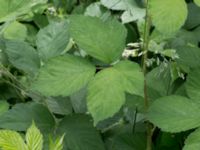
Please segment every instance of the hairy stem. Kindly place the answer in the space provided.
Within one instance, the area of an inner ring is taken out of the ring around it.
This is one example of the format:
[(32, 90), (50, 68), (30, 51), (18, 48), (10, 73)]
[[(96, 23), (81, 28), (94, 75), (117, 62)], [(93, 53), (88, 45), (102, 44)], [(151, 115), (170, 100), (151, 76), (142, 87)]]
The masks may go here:
[[(149, 105), (149, 103), (147, 91), (147, 84), (146, 80), (147, 66), (146, 61), (147, 63), (148, 55), (149, 38), (150, 32), (151, 22), (149, 14), (149, 7), (148, 9), (149, 4), (149, 0), (146, 0), (146, 10), (145, 25), (144, 29), (143, 46), (143, 54), (144, 52), (143, 59), (143, 64), (142, 64), (144, 76), (144, 103), (146, 112), (147, 112)], [(147, 143), (146, 150), (152, 150), (152, 126), (148, 121), (147, 123)]]

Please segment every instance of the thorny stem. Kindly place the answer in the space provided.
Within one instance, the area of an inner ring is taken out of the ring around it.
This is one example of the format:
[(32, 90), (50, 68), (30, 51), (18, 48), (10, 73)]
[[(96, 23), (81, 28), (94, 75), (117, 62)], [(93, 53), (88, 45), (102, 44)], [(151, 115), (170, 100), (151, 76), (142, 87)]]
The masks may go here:
[[(148, 58), (148, 53), (149, 39), (150, 32), (151, 22), (149, 14), (149, 0), (146, 0), (146, 13), (145, 22), (143, 42), (143, 54), (144, 52), (143, 58), (143, 62), (142, 66), (144, 75), (144, 101), (145, 109), (146, 113), (149, 107), (149, 103), (147, 91), (146, 72), (147, 74), (147, 66), (146, 62)], [(146, 150), (152, 150), (152, 136), (153, 132), (151, 131), (153, 131), (152, 126), (150, 122), (147, 122), (147, 141)]]

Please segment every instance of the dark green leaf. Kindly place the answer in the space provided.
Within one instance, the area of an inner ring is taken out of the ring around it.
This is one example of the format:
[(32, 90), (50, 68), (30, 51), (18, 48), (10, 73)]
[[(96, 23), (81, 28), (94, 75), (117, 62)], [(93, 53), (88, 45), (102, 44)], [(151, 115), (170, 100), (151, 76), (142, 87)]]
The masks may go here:
[(58, 127), (57, 133), (61, 134), (65, 133), (65, 140), (64, 138), (65, 144), (65, 148), (63, 149), (80, 150), (105, 150), (104, 145), (96, 129), (94, 128), (90, 117), (85, 115), (75, 114), (74, 115), (70, 115), (65, 117), (60, 123)]

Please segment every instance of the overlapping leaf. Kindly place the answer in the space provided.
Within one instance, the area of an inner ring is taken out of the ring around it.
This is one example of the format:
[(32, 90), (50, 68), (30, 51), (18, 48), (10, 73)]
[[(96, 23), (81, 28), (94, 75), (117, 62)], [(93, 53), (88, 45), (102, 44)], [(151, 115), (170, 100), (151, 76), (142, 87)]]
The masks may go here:
[(200, 139), (199, 141), (200, 137), (200, 129), (199, 128), (197, 129), (188, 136), (185, 142), (185, 147), (184, 145), (183, 150), (196, 150), (200, 148)]
[(121, 74), (113, 68), (109, 68), (104, 70), (100, 72), (95, 76), (94, 80), (90, 82), (88, 89), (87, 103), (89, 112), (91, 113), (94, 119), (95, 124), (102, 120), (107, 119), (105, 118), (111, 117), (117, 112), (118, 112), (125, 101), (125, 95), (124, 91), (125, 91), (123, 86), (121, 83)]
[(21, 40), (25, 40), (27, 36), (27, 30), (26, 26), (16, 21), (12, 23), (4, 30), (4, 31), (3, 35), (5, 39), (10, 39)]
[(168, 96), (157, 99), (150, 107), (148, 114), (148, 119), (154, 124), (160, 128), (164, 131), (169, 132), (179, 132), (184, 131), (195, 128), (200, 126), (200, 120), (198, 119), (200, 116), (200, 111), (199, 106), (194, 103), (189, 99), (181, 96), (171, 95), (173, 96)]
[(9, 40), (11, 41), (6, 41), (6, 49), (5, 51), (8, 56), (9, 60), (12, 64), (14, 66), (19, 69), (24, 71), (25, 73), (32, 74), (36, 74), (40, 66), (40, 62), (39, 57), (35, 49), (27, 43), (22, 41), (17, 41)]
[(30, 11), (32, 7), (37, 5), (38, 4), (42, 4), (47, 2), (47, 0), (0, 0), (0, 22), (8, 21), (10, 20), (14, 20), (19, 16), (25, 14), (29, 11)]
[(135, 0), (101, 0), (101, 3), (108, 8), (114, 10), (124, 10), (124, 12), (121, 17), (123, 23), (126, 23), (142, 19), (143, 17), (144, 19), (145, 13), (145, 9), (144, 9), (140, 7), (139, 6)]
[(120, 62), (114, 66), (115, 69), (120, 72), (120, 73), (122, 77), (124, 82), (122, 82), (124, 87), (128, 93), (134, 94), (142, 96), (144, 95), (144, 76), (141, 69), (138, 64), (134, 63), (130, 61), (122, 61)]
[(61, 56), (54, 58), (50, 59), (40, 71), (37, 80), (33, 83), (32, 88), (33, 89), (38, 91), (43, 94), (47, 96), (68, 96), (79, 90), (83, 87), (88, 83), (95, 73), (95, 68), (91, 63), (84, 59), (83, 58), (70, 55), (64, 55), (66, 56)]
[(46, 27), (41, 29), (37, 35), (37, 38), (36, 43), (40, 57), (44, 60), (46, 60), (53, 57), (61, 55), (61, 54), (65, 49), (66, 48), (70, 38), (68, 29), (69, 30), (67, 21), (64, 21), (60, 22), (55, 22), (51, 23)]
[(124, 26), (114, 19), (113, 20), (103, 21), (99, 18), (87, 16), (77, 15), (70, 17), (70, 31), (71, 35), (74, 39), (78, 46), (86, 52), (93, 57), (102, 61), (106, 63), (111, 63), (115, 61), (120, 58), (121, 55), (125, 46), (125, 44), (126, 36), (127, 32)]
[(75, 150), (105, 150), (104, 146), (99, 134), (95, 128), (94, 128), (90, 117), (86, 115), (76, 114), (72, 115), (70, 115), (65, 117), (59, 124), (57, 133), (62, 134), (60, 135), (65, 134), (65, 138), (64, 140), (65, 144), (64, 149), (68, 149), (67, 148)]
[(43, 132), (48, 133), (53, 130), (55, 123), (53, 116), (51, 114), (46, 107), (40, 104), (32, 103), (29, 103), (25, 104), (17, 104), (11, 109), (5, 113), (0, 116), (0, 128), (11, 129), (11, 130), (22, 131), (26, 131), (26, 130), (31, 124), (33, 120), (34, 120), (39, 129)]
[[(87, 99), (87, 103), (89, 112), (91, 113), (94, 119), (95, 124), (107, 118), (111, 117), (117, 112), (118, 112), (125, 101), (125, 92), (127, 92), (138, 95), (143, 95), (143, 84), (144, 78), (139, 66), (136, 64), (132, 62), (128, 61), (121, 61), (113, 67), (100, 71), (90, 83), (89, 83)], [(113, 104), (112, 106), (111, 108), (111, 104)]]
[(186, 87), (187, 93), (191, 99), (197, 103), (198, 104), (200, 104), (200, 89), (199, 91), (200, 87), (200, 73), (199, 68), (196, 69), (191, 71), (188, 76), (186, 83)]

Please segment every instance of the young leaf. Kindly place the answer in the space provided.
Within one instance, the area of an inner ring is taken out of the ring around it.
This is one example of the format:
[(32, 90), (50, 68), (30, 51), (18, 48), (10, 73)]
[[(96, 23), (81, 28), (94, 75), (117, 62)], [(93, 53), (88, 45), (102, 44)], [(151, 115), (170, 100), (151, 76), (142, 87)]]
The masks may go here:
[(47, 2), (47, 0), (0, 0), (0, 22), (1, 22), (7, 21), (14, 20), (19, 16), (24, 14), (31, 10), (31, 8), (37, 5), (38, 4), (43, 4)]
[(181, 96), (171, 95), (173, 96), (168, 96), (160, 98), (153, 102), (149, 109), (148, 115), (148, 119), (154, 124), (160, 128), (164, 131), (169, 132), (179, 132), (184, 131), (195, 128), (199, 126), (200, 126), (200, 121), (199, 119), (200, 115), (200, 111), (199, 106), (198, 106), (189, 99)]
[(22, 41), (18, 41), (8, 40), (10, 41), (6, 41), (6, 49), (5, 51), (8, 56), (9, 60), (12, 64), (12, 65), (21, 70), (22, 70), (27, 73), (32, 75), (36, 74), (40, 66), (40, 62), (39, 57), (35, 49), (27, 43)]
[(64, 136), (58, 137), (54, 142), (51, 138), (50, 141), (49, 150), (63, 150), (63, 145), (64, 137), (66, 136), (62, 135)]
[(20, 135), (20, 134), (14, 131), (8, 130), (1, 130), (0, 133), (0, 146), (2, 150), (28, 150), (26, 144), (25, 145), (24, 141)]
[(29, 127), (32, 122), (32, 120), (34, 120), (36, 124), (42, 132), (48, 133), (49, 132), (54, 128), (55, 123), (54, 119), (50, 113), (47, 108), (40, 104), (32, 103), (27, 103), (25, 104), (17, 104), (11, 109), (0, 116), (0, 128), (4, 128), (19, 131), (25, 131)]
[(199, 6), (200, 6), (200, 0), (194, 0), (194, 3)]
[(70, 55), (64, 55), (66, 56), (61, 56), (54, 58), (50, 59), (43, 68), (41, 68), (39, 75), (37, 79), (33, 84), (32, 88), (38, 91), (47, 96), (68, 96), (79, 90), (83, 87), (88, 83), (95, 73), (95, 68), (91, 63), (84, 59), (83, 58)]
[(74, 115), (69, 115), (64, 118), (60, 123), (57, 129), (57, 133), (63, 135), (64, 132), (65, 136), (64, 140), (65, 144), (64, 149), (68, 149), (67, 148), (74, 150), (105, 150), (104, 145), (101, 139), (99, 134), (95, 128), (94, 128), (90, 117), (86, 115), (78, 114), (72, 114)]
[(122, 61), (118, 63), (113, 67), (118, 71), (119, 71), (121, 75), (124, 82), (122, 82), (124, 87), (125, 88), (127, 92), (138, 95), (143, 96), (144, 92), (144, 76), (139, 65), (130, 61)]
[(52, 57), (54, 57), (60, 55), (65, 49), (66, 48), (70, 38), (69, 36), (68, 25), (67, 21), (62, 21), (64, 22), (55, 22), (51, 23), (46, 27), (41, 29), (37, 35), (37, 38), (36, 43), (39, 53), (40, 57), (44, 60), (46, 60)]
[(188, 11), (187, 10), (187, 6), (184, 0), (150, 0), (149, 3), (150, 14), (152, 18), (152, 21), (156, 28), (156, 29), (165, 34), (170, 34), (175, 32), (179, 30), (186, 20)]
[(75, 15), (70, 17), (70, 31), (71, 35), (80, 48), (87, 52), (89, 55), (106, 63), (111, 63), (115, 61), (120, 58), (121, 55), (125, 46), (125, 43), (127, 32), (124, 26), (118, 22), (119, 21), (112, 19), (114, 20), (103, 21), (99, 18), (87, 16), (77, 15)]
[(36, 127), (34, 121), (31, 126), (31, 127), (28, 128), (26, 135), (26, 141), (28, 149), (29, 150), (42, 150), (43, 148), (43, 136), (38, 128)]
[(116, 70), (112, 68), (109, 68), (99, 72), (91, 82), (89, 83), (88, 87), (87, 104), (89, 112), (91, 113), (94, 119), (94, 123), (96, 124), (100, 121), (112, 116), (117, 112), (118, 112), (125, 101), (125, 93), (124, 86), (121, 82), (121, 78), (122, 78), (121, 74)]
[(200, 128), (197, 129), (188, 136), (185, 142), (185, 147), (184, 145), (183, 150), (196, 150), (200, 148), (200, 139), (199, 141), (200, 137)]

